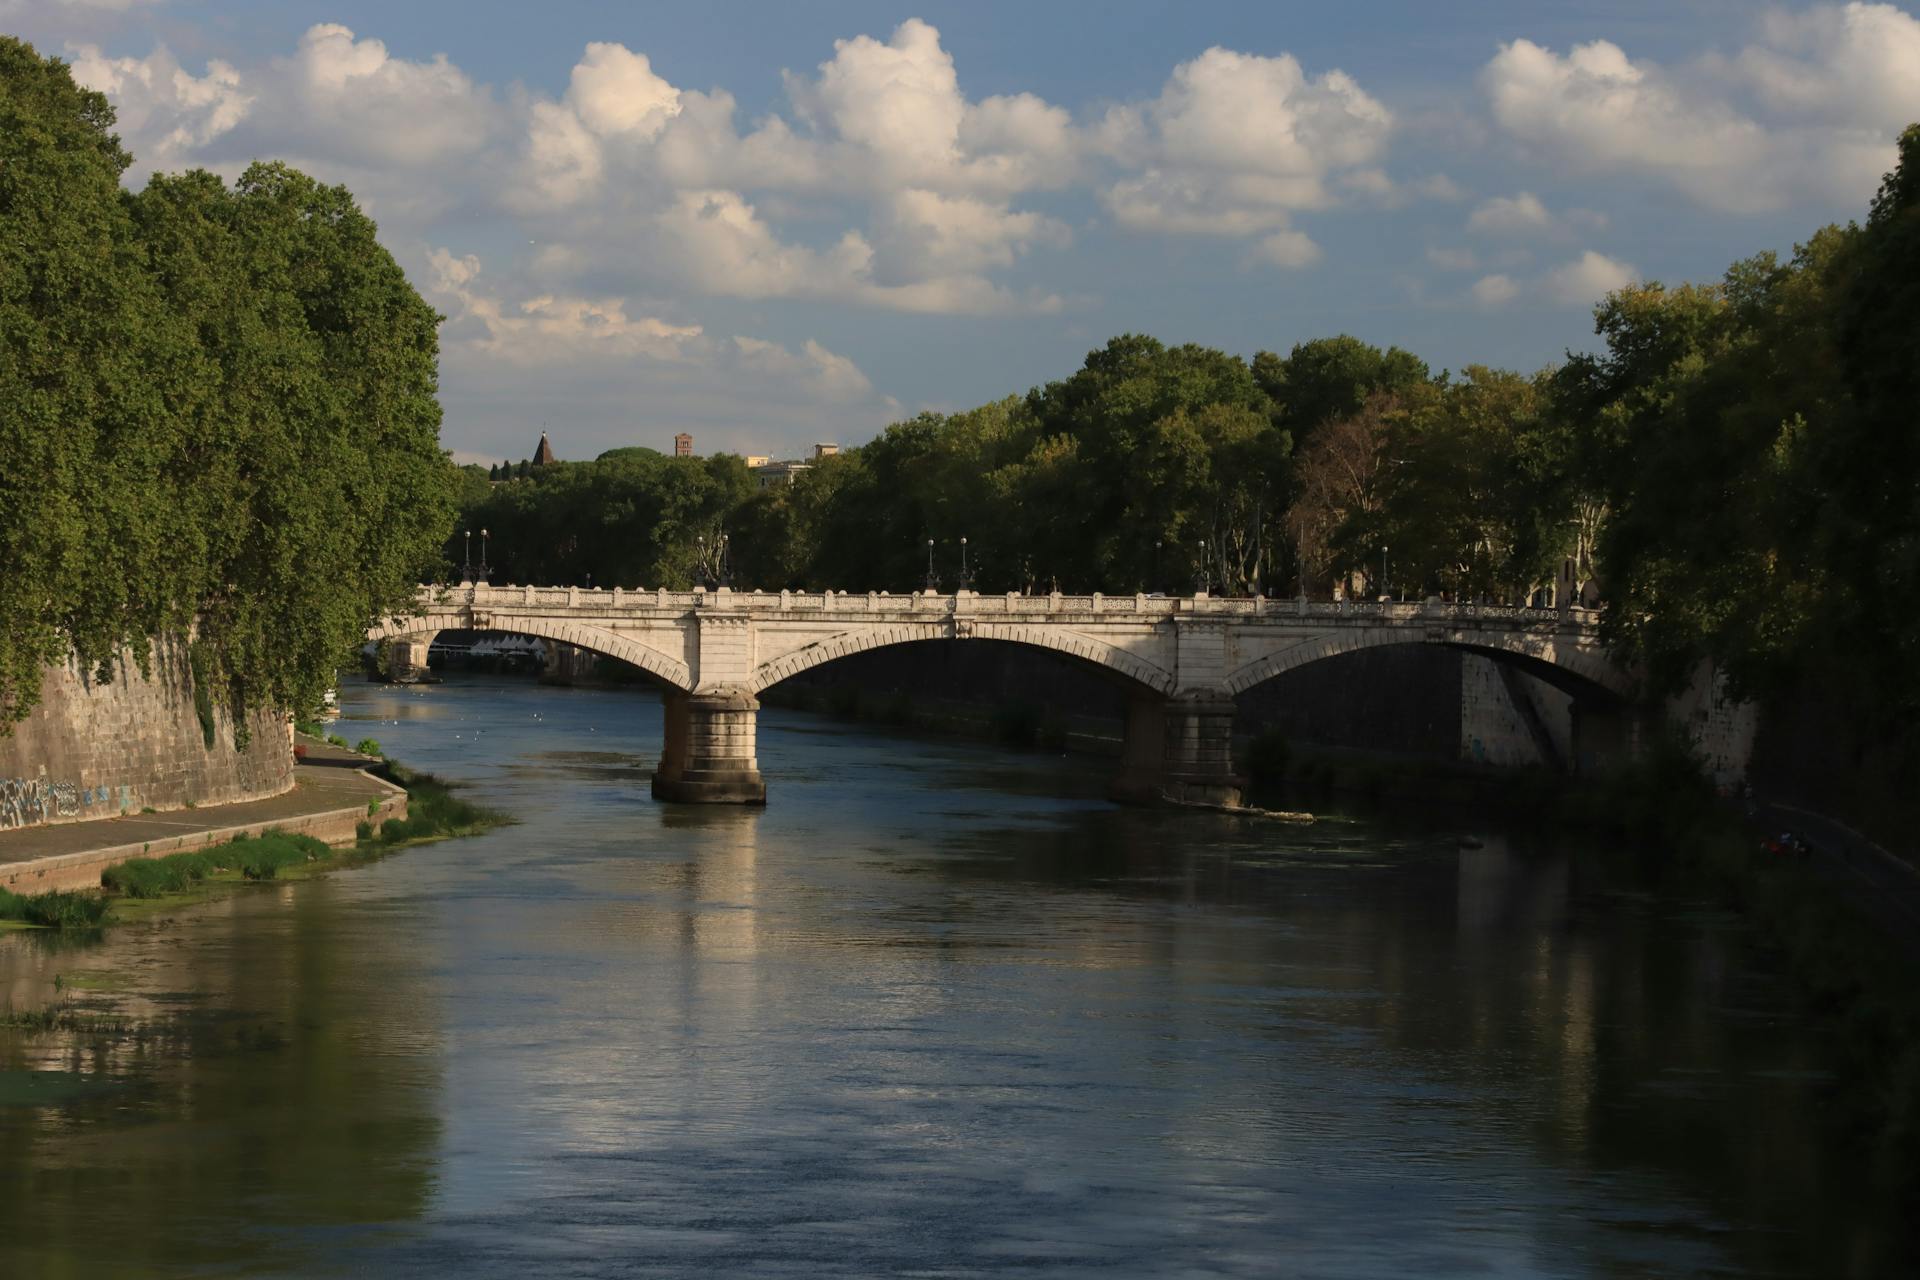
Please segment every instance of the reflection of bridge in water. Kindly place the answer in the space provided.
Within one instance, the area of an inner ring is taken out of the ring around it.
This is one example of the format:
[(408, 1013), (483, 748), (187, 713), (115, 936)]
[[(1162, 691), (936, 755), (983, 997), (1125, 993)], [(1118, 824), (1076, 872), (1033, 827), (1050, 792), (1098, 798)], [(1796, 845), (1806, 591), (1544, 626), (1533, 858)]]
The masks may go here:
[(1380, 645), (1435, 644), (1479, 653), (1562, 690), (1599, 713), (1582, 720), (1617, 736), (1636, 681), (1610, 659), (1600, 641), (1595, 611), (1464, 605), (1115, 596), (751, 592), (466, 586), (420, 589), (413, 611), (369, 630), (369, 639), (388, 642), (390, 670), (398, 680), (425, 669), (432, 638), (443, 629), (506, 632), (566, 644), (629, 664), (662, 687), (666, 731), (652, 789), (664, 800), (759, 804), (766, 797), (754, 750), (759, 692), (823, 663), (881, 647), (939, 640), (992, 640), (1049, 651), (1103, 673), (1129, 691), (1126, 744), (1115, 796), (1125, 799), (1230, 802), (1240, 793), (1231, 758), (1234, 696), (1282, 673)]

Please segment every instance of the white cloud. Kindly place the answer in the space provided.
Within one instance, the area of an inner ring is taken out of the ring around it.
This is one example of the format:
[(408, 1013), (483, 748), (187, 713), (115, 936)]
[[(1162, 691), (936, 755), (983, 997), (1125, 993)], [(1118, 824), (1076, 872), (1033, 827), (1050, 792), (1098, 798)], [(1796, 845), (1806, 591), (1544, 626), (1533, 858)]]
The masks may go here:
[(1637, 279), (1638, 273), (1634, 267), (1588, 249), (1580, 257), (1547, 273), (1544, 284), (1550, 297), (1557, 301), (1568, 304), (1591, 305), (1600, 301), (1606, 294), (1626, 287)]
[(1132, 229), (1182, 234), (1253, 235), (1286, 231), (1296, 211), (1324, 208), (1334, 201), (1327, 184), (1333, 176), (1348, 176), (1356, 187), (1379, 189), (1384, 176), (1367, 172), (1380, 155), (1392, 123), (1390, 112), (1343, 72), (1332, 71), (1310, 80), (1294, 57), (1248, 55), (1216, 47), (1177, 67), (1153, 102), (1110, 109), (1095, 133), (1098, 148), (1136, 174), (1111, 183), (1103, 198), (1117, 222)]
[(1519, 283), (1507, 274), (1491, 274), (1482, 277), (1472, 286), (1471, 293), (1475, 300), (1485, 306), (1501, 306), (1515, 299), (1522, 292)]
[(1862, 199), (1893, 162), (1896, 131), (1920, 115), (1920, 22), (1890, 5), (1820, 6), (1795, 15), (1774, 14), (1760, 25), (1760, 40), (1730, 57), (1706, 56), (1671, 71), (1628, 56), (1618, 45), (1602, 40), (1575, 46), (1565, 56), (1521, 38), (1503, 46), (1480, 76), (1496, 121), (1511, 137), (1575, 171), (1637, 173), (1672, 185), (1700, 204), (1736, 213), (1775, 208), (1800, 200)]
[(629, 136), (647, 138), (657, 137), (669, 121), (681, 113), (680, 94), (673, 86), (653, 72), (649, 59), (616, 43), (589, 42), (584, 56), (571, 72), (567, 101), (586, 127), (602, 137)]
[(1523, 191), (1512, 197), (1493, 197), (1472, 210), (1466, 225), (1469, 231), (1487, 234), (1519, 234), (1543, 231), (1552, 226), (1553, 218), (1539, 199), (1531, 193)]
[(1291, 269), (1312, 265), (1322, 257), (1322, 250), (1305, 234), (1296, 230), (1287, 230), (1273, 233), (1262, 238), (1253, 250), (1253, 257), (1257, 260), (1279, 267)]
[(107, 94), (117, 111), (117, 130), (136, 161), (136, 177), (160, 168), (174, 167), (186, 161), (194, 152), (233, 130), (245, 118), (254, 100), (236, 67), (219, 60), (208, 62), (204, 76), (196, 77), (183, 68), (164, 45), (144, 58), (108, 58), (94, 45), (68, 46), (73, 76), (81, 84)]
[(1774, 10), (1763, 21), (1764, 44), (1747, 47), (1737, 57), (1737, 69), (1770, 105), (1780, 109), (1869, 130), (1883, 130), (1897, 122), (1920, 120), (1920, 20), (1890, 4), (1849, 3), (1842, 8), (1822, 7), (1797, 14)]
[(343, 24), (318, 24), (308, 29), (292, 56), (273, 60), (266, 78), (272, 89), (257, 96), (267, 119), (256, 118), (276, 148), (393, 172), (413, 165), (442, 170), (459, 164), (491, 141), (498, 123), (492, 96), (440, 53), (423, 62), (392, 57), (380, 39), (358, 37)]
[(453, 336), (491, 357), (525, 366), (547, 366), (584, 359), (648, 357), (664, 361), (684, 358), (690, 343), (704, 335), (700, 325), (676, 325), (651, 317), (629, 318), (622, 298), (593, 299), (539, 294), (509, 305), (480, 286), (481, 264), (473, 254), (459, 257), (439, 247), (428, 255), (432, 276), (428, 290), (443, 304), (448, 304)]

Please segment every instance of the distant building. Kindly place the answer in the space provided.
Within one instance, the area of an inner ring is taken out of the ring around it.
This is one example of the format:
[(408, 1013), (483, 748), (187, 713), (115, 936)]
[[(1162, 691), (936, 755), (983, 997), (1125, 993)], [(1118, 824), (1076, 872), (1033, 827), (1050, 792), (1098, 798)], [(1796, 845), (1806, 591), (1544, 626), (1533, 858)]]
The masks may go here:
[(543, 431), (532, 460), (532, 465), (536, 467), (547, 465), (558, 460), (548, 440), (547, 434)]
[(767, 466), (774, 460), (768, 455), (747, 455), (744, 460), (747, 467), (751, 470)]
[(814, 444), (814, 461), (817, 462), (823, 459), (838, 454), (840, 446), (836, 443), (826, 442)]
[(693, 438), (691, 434), (683, 432), (675, 435), (673, 439), (675, 457), (693, 457)]
[(790, 484), (797, 475), (811, 469), (811, 464), (799, 461), (766, 462), (750, 469), (760, 489), (765, 489), (779, 485)]

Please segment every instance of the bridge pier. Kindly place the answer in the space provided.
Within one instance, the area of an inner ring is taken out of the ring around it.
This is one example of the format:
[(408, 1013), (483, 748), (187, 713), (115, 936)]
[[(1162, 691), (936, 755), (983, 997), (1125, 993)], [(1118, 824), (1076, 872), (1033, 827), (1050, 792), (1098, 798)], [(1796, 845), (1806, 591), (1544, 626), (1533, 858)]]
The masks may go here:
[(1245, 781), (1235, 773), (1232, 760), (1234, 701), (1222, 693), (1196, 692), (1166, 697), (1140, 692), (1130, 696), (1121, 771), (1109, 793), (1122, 803), (1239, 805)]
[(767, 791), (755, 757), (758, 701), (742, 687), (724, 687), (696, 693), (669, 691), (663, 698), (665, 717), (662, 753), (652, 780), (652, 794), (657, 799), (686, 803), (765, 805)]
[(429, 652), (435, 633), (431, 634), (396, 637), (386, 642), (386, 675), (389, 682), (405, 684), (416, 683), (429, 678)]

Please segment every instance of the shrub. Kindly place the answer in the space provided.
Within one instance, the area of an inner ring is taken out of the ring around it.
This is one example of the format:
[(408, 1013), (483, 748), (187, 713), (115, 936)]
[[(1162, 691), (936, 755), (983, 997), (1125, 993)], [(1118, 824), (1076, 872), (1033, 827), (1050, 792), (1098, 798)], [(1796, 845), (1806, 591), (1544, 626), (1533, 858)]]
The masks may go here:
[(353, 749), (358, 754), (374, 757), (379, 757), (383, 754), (381, 744), (375, 739), (367, 736), (358, 742)]

